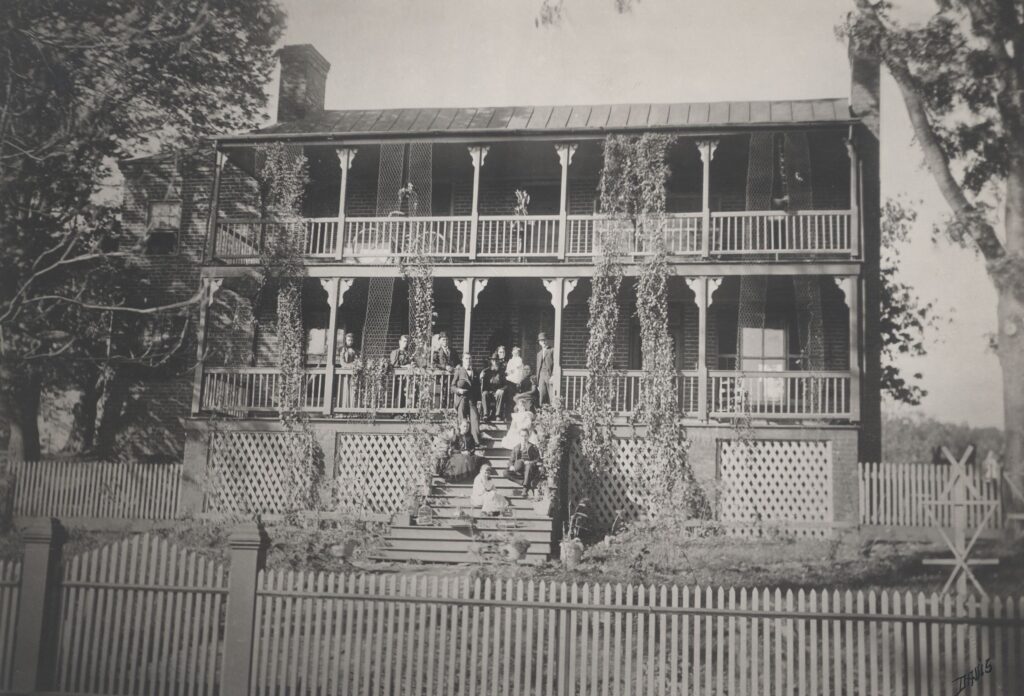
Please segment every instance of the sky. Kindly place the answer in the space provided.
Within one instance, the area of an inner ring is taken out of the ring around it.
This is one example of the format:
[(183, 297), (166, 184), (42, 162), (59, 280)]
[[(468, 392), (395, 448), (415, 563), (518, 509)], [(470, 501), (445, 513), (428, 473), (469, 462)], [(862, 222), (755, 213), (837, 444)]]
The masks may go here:
[[(565, 15), (559, 27), (535, 27), (540, 0), (282, 0), (290, 19), (284, 43), (312, 43), (331, 63), (326, 99), (327, 109), (438, 107), (824, 98), (849, 96), (849, 70), (845, 45), (835, 38), (834, 29), (852, 5), (852, 0), (640, 0), (627, 15), (617, 14), (612, 0), (565, 0)], [(987, 338), (996, 330), (995, 293), (976, 254), (932, 239), (931, 229), (948, 211), (914, 144), (907, 116), (892, 80), (883, 75), (881, 131), (882, 198), (902, 196), (920, 215), (911, 241), (901, 252), (900, 279), (914, 287), (923, 300), (933, 301), (944, 321), (927, 337), (928, 355), (899, 363), (909, 373), (921, 372), (928, 394), (916, 412), (944, 420), (982, 426), (1003, 425), (999, 366)], [(923, 17), (929, 3), (910, 0), (907, 17)]]

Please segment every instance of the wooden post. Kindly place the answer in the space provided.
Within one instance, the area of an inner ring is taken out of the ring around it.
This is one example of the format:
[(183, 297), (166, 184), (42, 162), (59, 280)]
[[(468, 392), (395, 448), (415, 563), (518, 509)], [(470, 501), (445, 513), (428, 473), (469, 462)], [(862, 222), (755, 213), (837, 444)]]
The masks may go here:
[(699, 277), (686, 279), (686, 283), (694, 293), (698, 311), (698, 417), (703, 421), (709, 420), (708, 393), (709, 373), (707, 363), (707, 322), (708, 310), (713, 300), (713, 294), (721, 284), (722, 278)]
[(711, 222), (710, 217), (710, 167), (718, 142), (717, 140), (698, 140), (697, 145), (703, 165), (702, 186), (702, 228), (701, 241), (702, 257), (707, 258), (710, 253)]
[(568, 229), (567, 219), (568, 211), (567, 203), (568, 183), (568, 170), (577, 147), (575, 144), (563, 144), (556, 144), (556, 148), (561, 167), (560, 208), (558, 250), (558, 259), (565, 259)]
[(859, 162), (853, 137), (853, 129), (851, 125), (849, 135), (845, 142), (847, 149), (850, 167), (849, 176), (849, 206), (851, 211), (850, 222), (850, 231), (851, 257), (860, 258), (861, 238), (859, 196)]
[(844, 276), (835, 278), (835, 282), (844, 295), (848, 310), (849, 332), (849, 343), (850, 403), (850, 417), (852, 421), (859, 421), (860, 415), (860, 344), (859, 317), (860, 295), (861, 291), (857, 276)]
[(262, 536), (256, 524), (248, 521), (233, 529), (229, 539), (231, 557), (224, 640), (224, 651), (221, 692), (225, 696), (247, 696), (250, 692), (250, 673), (254, 634), (258, 563), (262, 542)]
[(561, 364), (562, 324), (563, 310), (567, 304), (568, 296), (578, 284), (579, 278), (558, 278), (543, 280), (544, 285), (551, 296), (555, 314), (553, 347), (554, 355), (554, 365), (551, 388), (553, 393), (560, 394), (561, 378)]
[(320, 282), (326, 292), (329, 311), (327, 335), (325, 345), (325, 377), (323, 415), (330, 415), (333, 409), (334, 396), (333, 392), (337, 343), (337, 314), (340, 278), (321, 278)]
[(56, 671), (57, 637), (59, 625), (60, 528), (54, 519), (34, 519), (23, 532), (22, 537), (24, 546), (14, 645), (13, 691), (19, 693), (33, 693), (54, 688), (52, 681)]
[(485, 146), (470, 146), (469, 150), (471, 157), (474, 171), (473, 178), (472, 203), (471, 224), (471, 233), (469, 255), (470, 260), (476, 259), (477, 253), (479, 218), (479, 188), (480, 172), (486, 158), (489, 148)]
[(207, 315), (211, 303), (216, 292), (221, 286), (223, 282), (223, 278), (201, 278), (201, 294), (199, 308), (197, 339), (197, 359), (194, 371), (194, 378), (192, 408), (192, 415), (197, 415), (201, 409), (202, 392), (204, 371)]
[(345, 241), (345, 210), (347, 191), (348, 173), (357, 151), (353, 148), (337, 148), (336, 152), (339, 162), (341, 179), (340, 184), (337, 220), (337, 229), (335, 255), (336, 260), (342, 260)]
[(206, 254), (206, 262), (214, 260), (216, 254), (217, 226), (219, 207), (219, 196), (222, 172), (226, 159), (225, 153), (221, 151), (218, 143), (215, 147), (215, 162), (213, 186), (211, 194), (210, 209), (208, 221), (208, 232)]

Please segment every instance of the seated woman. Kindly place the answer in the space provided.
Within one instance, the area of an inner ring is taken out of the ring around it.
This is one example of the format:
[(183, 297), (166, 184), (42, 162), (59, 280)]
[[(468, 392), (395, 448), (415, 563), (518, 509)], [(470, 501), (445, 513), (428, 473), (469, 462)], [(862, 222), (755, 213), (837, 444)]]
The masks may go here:
[(512, 346), (512, 356), (505, 365), (505, 376), (507, 381), (512, 385), (516, 385), (522, 380), (523, 374), (524, 363), (521, 356), (521, 348), (518, 346)]
[(463, 419), (460, 424), (460, 432), (454, 437), (451, 447), (452, 454), (449, 459), (447, 472), (449, 480), (456, 481), (474, 475), (487, 460), (483, 457), (476, 454), (479, 446), (470, 431), (470, 423)]
[(500, 447), (511, 450), (522, 442), (521, 434), (524, 430), (531, 433), (529, 440), (534, 444), (538, 443), (537, 437), (533, 430), (533, 425), (534, 415), (530, 409), (529, 404), (525, 401), (517, 399), (515, 409), (512, 415), (511, 424), (506, 435), (500, 442)]
[(489, 464), (485, 464), (480, 470), (474, 481), (470, 502), (474, 507), (480, 507), (484, 514), (497, 515), (509, 507), (508, 499), (496, 492), (493, 477), (493, 471)]

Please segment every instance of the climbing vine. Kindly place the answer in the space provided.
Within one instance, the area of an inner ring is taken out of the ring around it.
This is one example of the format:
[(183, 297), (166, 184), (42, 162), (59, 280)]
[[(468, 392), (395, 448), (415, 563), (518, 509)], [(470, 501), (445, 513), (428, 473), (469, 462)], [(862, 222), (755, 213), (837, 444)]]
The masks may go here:
[(641, 136), (610, 136), (606, 139), (601, 191), (602, 209), (622, 232), (619, 239), (631, 234), (636, 251), (644, 254), (636, 284), (636, 312), (640, 327), (644, 374), (639, 405), (634, 420), (647, 426), (647, 441), (651, 451), (651, 463), (643, 489), (648, 492), (650, 508), (656, 515), (684, 509), (690, 517), (702, 513), (707, 505), (688, 464), (689, 442), (678, 401), (678, 386), (672, 346), (668, 330), (668, 279), (671, 274), (665, 232), (665, 185), (670, 171), (665, 156), (675, 138), (660, 134), (645, 134)]
[[(415, 403), (416, 413), (410, 435), (418, 472), (410, 484), (414, 488), (429, 482), (436, 472), (437, 455), (443, 435), (432, 423), (432, 398), (434, 387), (430, 366), (430, 353), (433, 334), (434, 307), (433, 294), (433, 274), (434, 258), (430, 255), (432, 228), (428, 225), (418, 225), (410, 229), (411, 234), (408, 240), (408, 254), (402, 263), (402, 273), (409, 286), (410, 316), (410, 335), (413, 351), (414, 390), (412, 396)], [(405, 203), (410, 215), (415, 216), (418, 211), (418, 196), (411, 182), (398, 191), (400, 202)]]
[[(265, 222), (254, 306), (260, 306), (266, 291), (277, 291), (276, 318), (277, 356), (280, 379), (278, 398), (279, 417), (285, 428), (298, 436), (288, 471), (289, 480), (285, 488), (292, 495), (287, 507), (294, 510), (317, 509), (320, 503), (319, 488), (323, 471), (323, 455), (303, 407), (306, 387), (305, 368), (305, 333), (302, 315), (302, 305), (304, 227), (301, 217), (301, 206), (308, 175), (307, 162), (303, 152), (280, 143), (270, 143), (257, 146), (258, 177), (261, 217)], [(258, 331), (258, 312), (254, 312), (254, 338)]]

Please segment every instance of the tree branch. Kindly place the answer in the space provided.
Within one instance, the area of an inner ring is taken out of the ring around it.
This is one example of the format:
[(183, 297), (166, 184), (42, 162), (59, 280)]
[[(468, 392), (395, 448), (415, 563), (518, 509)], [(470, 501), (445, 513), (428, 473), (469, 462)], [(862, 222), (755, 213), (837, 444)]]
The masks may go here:
[[(927, 111), (925, 101), (918, 91), (910, 69), (902, 59), (891, 51), (881, 50), (881, 57), (894, 79), (906, 106), (914, 133), (923, 151), (925, 163), (937, 184), (941, 193), (950, 207), (958, 224), (966, 231), (986, 260), (993, 261), (1005, 257), (1006, 251), (994, 228), (968, 199), (952, 172), (947, 155), (943, 149)], [(872, 22), (882, 36), (892, 34), (893, 30), (886, 27), (876, 8), (867, 0), (856, 0), (857, 6), (868, 21)]]

